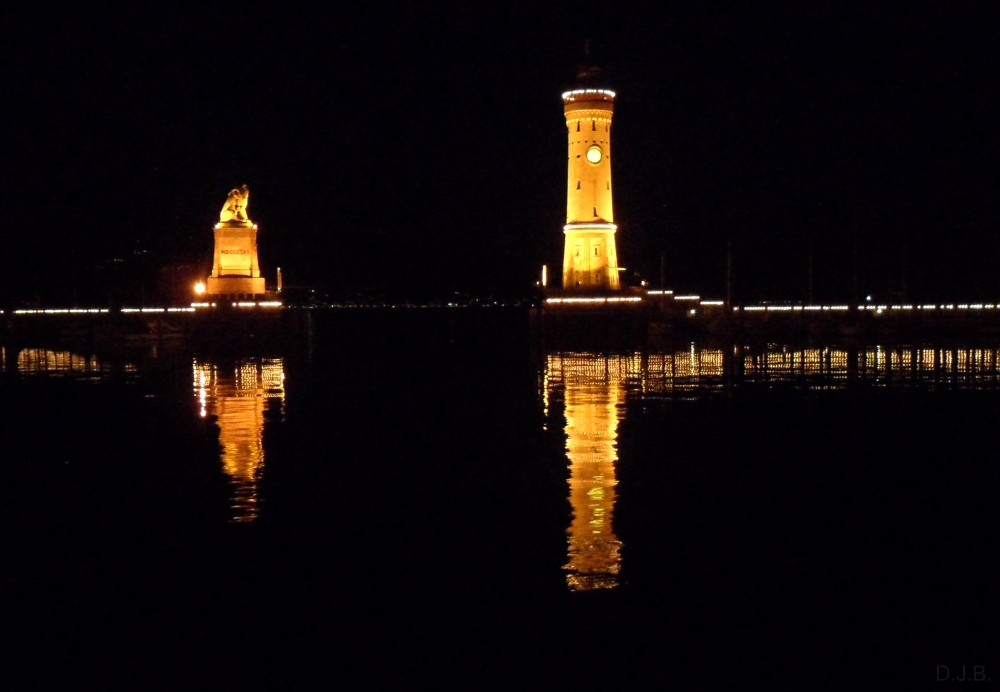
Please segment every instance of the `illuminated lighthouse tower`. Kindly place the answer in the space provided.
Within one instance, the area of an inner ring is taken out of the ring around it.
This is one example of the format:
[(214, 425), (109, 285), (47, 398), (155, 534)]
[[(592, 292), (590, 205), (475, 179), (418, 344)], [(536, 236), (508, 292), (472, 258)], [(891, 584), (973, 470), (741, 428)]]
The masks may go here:
[[(563, 271), (563, 290), (570, 292), (616, 291), (620, 289), (616, 251), (611, 179), (611, 122), (613, 114), (615, 93), (607, 89), (588, 87), (565, 92), (562, 96), (568, 131), (568, 164), (567, 209)], [(582, 79), (591, 76), (596, 70), (581, 72)]]

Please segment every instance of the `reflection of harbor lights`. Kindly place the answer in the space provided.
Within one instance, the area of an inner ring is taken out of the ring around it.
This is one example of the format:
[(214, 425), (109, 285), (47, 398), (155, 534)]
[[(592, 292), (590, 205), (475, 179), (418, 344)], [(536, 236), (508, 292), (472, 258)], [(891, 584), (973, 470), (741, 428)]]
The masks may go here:
[[(203, 418), (207, 416), (207, 380), (205, 371), (203, 369), (198, 371), (198, 380), (197, 384), (198, 390), (198, 398), (200, 407), (199, 411), (199, 415)], [(198, 367), (196, 362), (195, 368)]]
[(543, 377), (543, 399), (548, 410), (547, 395), (562, 392), (565, 405), (566, 456), (569, 463), (568, 496), (573, 516), (568, 531), (567, 562), (564, 566), (568, 588), (572, 591), (587, 591), (617, 587), (620, 568), (620, 542), (614, 532), (613, 519), (617, 480), (615, 476), (617, 429), (621, 415), (619, 407), (625, 403), (624, 375), (639, 364), (627, 356), (609, 358), (587, 355), (550, 356)]
[(232, 484), (232, 522), (254, 521), (259, 511), (258, 483), (264, 463), (264, 451), (262, 441), (265, 412), (275, 406), (281, 411), (281, 402), (284, 398), (284, 374), (281, 359), (264, 359), (259, 362), (248, 360), (237, 362), (234, 368), (223, 370), (209, 363), (193, 362), (194, 373), (193, 384), (198, 403), (198, 415), (207, 419), (210, 410), (218, 428), (222, 467)]

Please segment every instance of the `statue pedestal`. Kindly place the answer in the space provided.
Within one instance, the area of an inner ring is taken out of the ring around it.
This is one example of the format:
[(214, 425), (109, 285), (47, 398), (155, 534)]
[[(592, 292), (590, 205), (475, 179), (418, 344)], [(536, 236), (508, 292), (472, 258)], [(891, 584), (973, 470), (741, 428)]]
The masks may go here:
[(265, 294), (265, 279), (261, 277), (254, 278), (248, 277), (227, 277), (209, 277), (206, 282), (206, 294), (211, 296), (218, 295), (247, 296)]
[(215, 228), (215, 248), (212, 275), (206, 281), (206, 294), (211, 295), (251, 296), (265, 293), (265, 280), (260, 276), (256, 242), (257, 226), (249, 222), (230, 221), (217, 224)]

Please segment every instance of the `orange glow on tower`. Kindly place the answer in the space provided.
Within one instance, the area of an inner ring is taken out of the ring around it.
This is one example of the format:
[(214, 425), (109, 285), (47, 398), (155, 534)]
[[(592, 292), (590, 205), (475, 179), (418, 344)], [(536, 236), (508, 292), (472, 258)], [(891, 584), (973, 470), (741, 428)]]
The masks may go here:
[(611, 127), (615, 95), (613, 91), (601, 88), (578, 88), (562, 94), (568, 134), (568, 152), (567, 207), (563, 272), (563, 289), (567, 291), (616, 291), (620, 288), (618, 272), (611, 180)]

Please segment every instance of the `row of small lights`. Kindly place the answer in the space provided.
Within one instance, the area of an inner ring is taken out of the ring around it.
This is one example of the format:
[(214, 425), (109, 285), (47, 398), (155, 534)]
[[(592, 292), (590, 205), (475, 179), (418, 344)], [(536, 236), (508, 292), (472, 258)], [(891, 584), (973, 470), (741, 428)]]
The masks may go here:
[[(231, 302), (232, 307), (239, 307), (243, 308), (250, 307), (269, 307), (267, 308), (280, 307), (284, 304), (280, 301), (262, 301), (258, 302), (252, 301)], [(218, 304), (214, 302), (195, 302), (191, 304), (191, 308), (186, 308), (187, 311), (194, 311), (198, 308), (204, 308), (217, 307)]]
[[(984, 309), (988, 310), (1000, 308), (1000, 306), (993, 304), (945, 304), (941, 305), (860, 305), (857, 309), (881, 313), (885, 311), (941, 310), (979, 310)], [(734, 307), (733, 311), (767, 311), (771, 312), (804, 311), (845, 311), (851, 308), (847, 305), (840, 305), (826, 306), (811, 305), (807, 306), (758, 306)]]
[(611, 223), (591, 223), (580, 223), (568, 224), (564, 226), (564, 232), (584, 230), (591, 230), (616, 231), (618, 225)]
[(742, 311), (764, 311), (773, 312), (777, 311), (781, 312), (794, 311), (846, 311), (850, 307), (846, 305), (834, 305), (832, 306), (761, 306), (733, 307), (734, 312)]
[(121, 313), (154, 313), (177, 312), (195, 312), (193, 307), (182, 308), (179, 307), (175, 308), (122, 308)]
[[(857, 310), (866, 310), (881, 313), (885, 311), (939, 310), (987, 310), (1000, 309), (1000, 304), (975, 304), (911, 305), (860, 305)], [(841, 311), (850, 310), (849, 305), (809, 306), (758, 306), (734, 307), (732, 311), (759, 312)], [(568, 303), (583, 304), (640, 302), (643, 298), (636, 296), (629, 297), (571, 298), (547, 298), (546, 303)], [(198, 308), (217, 307), (217, 303), (195, 302), (189, 307), (149, 308), (121, 308), (120, 313), (163, 313), (194, 312)], [(96, 308), (84, 309), (75, 308), (71, 309), (21, 309), (13, 311), (15, 315), (50, 314), (105, 314), (110, 312), (107, 308)], [(241, 301), (230, 303), (234, 307), (280, 307), (284, 304), (280, 301)], [(701, 299), (696, 295), (679, 295), (672, 298), (676, 301), (698, 301), (701, 306), (712, 307), (724, 305), (724, 301), (718, 300), (710, 301)], [(674, 295), (670, 290), (658, 291), (650, 290), (648, 295)], [(6, 314), (1, 309), (0, 314)]]
[(629, 303), (642, 301), (641, 297), (635, 296), (628, 297), (613, 297), (587, 298), (583, 297), (565, 298), (548, 298), (545, 302), (556, 304), (560, 303), (583, 304)]
[[(155, 313), (161, 314), (166, 313), (190, 313), (195, 312), (197, 308), (216, 307), (217, 303), (192, 303), (190, 307), (146, 308), (128, 308), (124, 307), (120, 309), (120, 313), (140, 313), (144, 314)], [(44, 314), (48, 315), (63, 314), (106, 314), (111, 311), (106, 308), (76, 309), (21, 309), (13, 311), (15, 315), (29, 315)], [(247, 301), (231, 303), (235, 307), (281, 307), (282, 303), (278, 301), (265, 301), (257, 302)], [(1, 310), (0, 314), (5, 314)]]
[[(218, 303), (212, 302), (193, 302), (190, 307), (164, 308), (120, 308), (121, 313), (153, 313), (194, 312), (198, 309), (218, 307)], [(101, 309), (25, 309), (15, 310), (14, 314), (20, 315), (41, 314), (106, 314), (111, 311), (106, 308)], [(391, 304), (369, 305), (346, 304), (330, 306), (341, 308), (374, 309), (387, 307), (396, 308), (400, 307), (413, 308), (435, 308), (442, 307), (459, 308), (464, 306), (457, 303), (448, 303), (444, 305), (397, 305)], [(274, 308), (283, 307), (282, 301), (263, 301), (259, 302), (243, 301), (231, 303), (233, 307), (247, 308), (252, 307)], [(620, 298), (611, 298), (612, 302), (624, 300)], [(640, 298), (628, 298), (628, 300), (640, 300)], [(489, 308), (491, 304), (483, 304)], [(5, 314), (1, 309), (0, 315)]]
[(578, 89), (562, 93), (562, 100), (575, 100), (571, 98), (580, 95), (596, 94), (610, 96), (611, 98), (615, 98), (615, 92), (610, 90), (602, 89)]
[[(938, 310), (987, 310), (1000, 309), (1000, 304), (975, 304), (911, 305), (866, 305), (858, 306), (858, 310), (866, 310), (880, 314), (887, 311)], [(733, 312), (785, 312), (828, 311), (841, 312), (850, 310), (850, 305), (809, 305), (807, 306), (758, 306), (734, 307)], [(552, 304), (564, 303), (581, 304), (599, 304), (642, 301), (641, 297), (609, 297), (607, 298), (548, 298), (546, 302)], [(648, 295), (673, 296), (674, 301), (697, 301), (701, 307), (720, 307), (726, 303), (721, 300), (703, 300), (697, 295), (674, 295), (670, 290), (649, 290)]]
[(21, 309), (13, 311), (15, 315), (29, 314), (75, 314), (98, 313), (106, 313), (110, 311), (107, 309)]
[[(975, 304), (941, 304), (913, 305), (899, 304), (895, 305), (879, 304), (867, 304), (858, 306), (858, 310), (866, 310), (878, 313), (886, 311), (939, 310), (984, 310), (1000, 309), (1000, 304), (995, 304), (973, 303)], [(776, 312), (799, 311), (845, 311), (850, 309), (850, 305), (807, 305), (805, 306), (757, 306), (733, 307), (733, 312), (744, 311), (769, 311)], [(700, 301), (701, 306), (723, 306), (725, 301), (711, 301), (701, 300), (699, 295), (674, 295), (672, 290), (650, 290), (646, 293), (651, 296), (672, 296), (674, 301)]]
[(673, 296), (673, 300), (678, 301), (698, 301), (701, 306), (720, 306), (724, 305), (724, 301), (720, 300), (702, 300), (699, 295), (673, 295), (673, 290), (650, 290), (646, 293), (652, 296), (656, 295), (669, 296)]
[[(550, 298), (546, 299), (546, 303), (596, 304), (617, 303), (627, 302), (629, 303), (640, 302), (643, 298), (639, 296), (631, 296), (629, 297), (612, 297), (590, 298), (581, 297), (573, 298)], [(724, 305), (724, 301), (718, 300), (701, 300), (699, 295), (690, 295), (688, 296), (674, 296), (674, 300), (679, 301), (698, 301), (700, 306), (709, 307), (716, 307)], [(649, 295), (671, 295), (674, 293), (668, 289), (664, 291), (649, 291)]]

